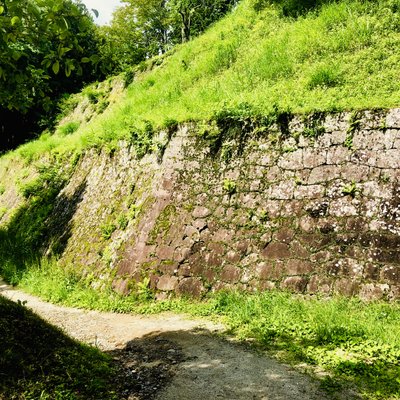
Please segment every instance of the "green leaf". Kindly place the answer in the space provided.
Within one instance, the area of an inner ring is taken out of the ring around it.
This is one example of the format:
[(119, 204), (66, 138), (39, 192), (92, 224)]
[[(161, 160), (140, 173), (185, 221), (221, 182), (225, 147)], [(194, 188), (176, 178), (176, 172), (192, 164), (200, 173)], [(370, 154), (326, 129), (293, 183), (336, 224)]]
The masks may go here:
[(65, 73), (66, 77), (69, 77), (71, 74), (71, 68), (69, 64), (66, 64), (65, 67)]
[(83, 57), (81, 60), (82, 63), (86, 63), (90, 62), (90, 58), (86, 57)]
[(90, 57), (90, 61), (93, 63), (95, 63), (99, 62), (100, 58), (98, 55), (95, 54)]
[(96, 17), (97, 19), (99, 17), (99, 13), (97, 9), (93, 9), (93, 7), (91, 10), (94, 14)]
[(4, 7), (2, 6), (0, 6), (0, 13), (1, 15), (4, 11)]
[(18, 22), (19, 24), (20, 18), (17, 16), (13, 16), (15, 17), (12, 17), (11, 21), (11, 25), (13, 26), (17, 24)]
[(58, 74), (60, 66), (59, 63), (59, 61), (57, 61), (53, 64), (52, 69), (54, 73), (54, 74)]

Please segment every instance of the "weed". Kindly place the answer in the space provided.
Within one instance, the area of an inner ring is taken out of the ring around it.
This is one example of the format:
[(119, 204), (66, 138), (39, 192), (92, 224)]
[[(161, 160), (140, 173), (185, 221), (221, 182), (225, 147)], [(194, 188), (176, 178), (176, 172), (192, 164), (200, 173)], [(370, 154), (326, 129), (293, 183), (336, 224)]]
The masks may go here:
[(125, 230), (128, 225), (129, 221), (128, 217), (124, 214), (121, 214), (118, 218), (117, 220), (118, 226), (119, 229), (124, 230)]
[(100, 227), (101, 233), (102, 238), (105, 240), (109, 240), (114, 232), (117, 228), (115, 224), (111, 223), (106, 223), (108, 224), (105, 224)]
[(236, 193), (237, 187), (236, 182), (233, 181), (229, 179), (225, 179), (222, 186), (224, 191), (230, 196), (231, 196)]
[(106, 110), (109, 105), (110, 104), (108, 100), (104, 100), (104, 99), (100, 101), (99, 101), (96, 108), (97, 113), (101, 114), (102, 113)]
[(351, 196), (353, 199), (359, 193), (360, 189), (358, 189), (356, 184), (354, 180), (353, 182), (347, 185), (342, 188), (342, 193), (345, 195)]
[(260, 222), (264, 223), (269, 221), (270, 219), (270, 217), (268, 211), (264, 210), (260, 211), (258, 218), (259, 217)]

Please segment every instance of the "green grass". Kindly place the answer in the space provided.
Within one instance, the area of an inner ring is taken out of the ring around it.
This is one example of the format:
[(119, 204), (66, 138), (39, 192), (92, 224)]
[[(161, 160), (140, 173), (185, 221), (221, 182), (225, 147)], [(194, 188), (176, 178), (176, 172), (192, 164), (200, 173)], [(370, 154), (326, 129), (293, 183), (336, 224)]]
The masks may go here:
[(229, 332), (241, 340), (249, 341), (259, 348), (271, 352), (286, 361), (294, 363), (304, 363), (328, 372), (329, 376), (324, 378), (321, 383), (325, 389), (334, 391), (340, 388), (354, 385), (365, 399), (400, 399), (400, 308), (400, 303), (391, 304), (380, 302), (365, 303), (360, 300), (337, 297), (328, 299), (324, 298), (295, 296), (285, 292), (273, 291), (253, 294), (232, 292), (214, 294), (200, 302), (182, 298), (159, 302), (153, 301), (153, 292), (145, 285), (139, 286), (128, 296), (121, 296), (108, 289), (99, 290), (90, 287), (90, 279), (79, 279), (71, 270), (67, 272), (59, 267), (56, 262), (43, 260), (42, 262), (31, 266), (19, 277), (19, 286), (28, 291), (54, 303), (83, 308), (128, 313), (152, 314), (167, 311), (185, 313), (195, 316), (205, 316), (224, 323), (229, 327)]
[[(268, 5), (259, 12), (255, 11), (252, 0), (243, 0), (233, 12), (193, 41), (177, 47), (160, 59), (149, 71), (136, 74), (135, 80), (120, 99), (87, 124), (60, 127), (54, 135), (46, 134), (38, 140), (20, 147), (16, 154), (31, 160), (46, 152), (64, 153), (80, 152), (89, 147), (116, 147), (119, 139), (141, 144), (139, 153), (150, 150), (148, 125), (156, 130), (166, 125), (166, 121), (180, 122), (211, 119), (215, 113), (227, 107), (234, 108), (246, 103), (260, 114), (271, 115), (280, 110), (295, 113), (393, 107), (399, 105), (400, 95), (397, 79), (400, 71), (400, 57), (397, 50), (400, 44), (400, 13), (398, 0), (369, 1), (343, 0), (325, 5), (296, 19), (283, 16), (278, 7)], [(106, 96), (92, 85), (84, 90), (82, 96), (93, 100), (101, 97), (107, 102)], [(71, 98), (68, 103), (76, 104)]]

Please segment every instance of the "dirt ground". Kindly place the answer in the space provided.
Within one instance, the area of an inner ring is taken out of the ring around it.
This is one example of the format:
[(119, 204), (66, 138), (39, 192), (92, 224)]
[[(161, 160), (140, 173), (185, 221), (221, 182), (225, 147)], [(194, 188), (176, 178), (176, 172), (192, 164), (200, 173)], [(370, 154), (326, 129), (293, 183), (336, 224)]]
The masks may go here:
[(144, 316), (106, 313), (61, 307), (44, 302), (35, 297), (13, 289), (0, 281), (0, 294), (14, 301), (21, 300), (36, 313), (51, 323), (61, 328), (69, 335), (81, 341), (95, 346), (112, 355), (121, 371), (121, 384), (124, 388), (120, 399), (134, 400), (141, 399), (170, 400), (209, 400), (213, 399), (240, 400), (298, 400), (302, 399), (321, 400), (329, 398), (325, 393), (319, 390), (318, 384), (309, 377), (271, 358), (258, 354), (245, 346), (217, 335), (225, 327), (200, 319), (188, 319), (183, 316), (169, 313), (150, 317)]

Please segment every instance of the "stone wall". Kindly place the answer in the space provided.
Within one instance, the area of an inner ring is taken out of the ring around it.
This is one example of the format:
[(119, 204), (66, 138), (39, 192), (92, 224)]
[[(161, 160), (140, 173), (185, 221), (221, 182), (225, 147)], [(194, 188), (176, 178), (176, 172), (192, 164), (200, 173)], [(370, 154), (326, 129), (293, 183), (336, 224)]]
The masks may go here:
[[(68, 237), (63, 233), (58, 236), (65, 241), (60, 260), (66, 265), (80, 266), (85, 277), (95, 286), (111, 284), (115, 290), (126, 293), (134, 289), (138, 281), (148, 285), (157, 292), (157, 298), (165, 298), (174, 293), (200, 296), (210, 290), (233, 288), (253, 291), (280, 288), (303, 293), (358, 295), (366, 299), (398, 299), (400, 295), (400, 109), (386, 112), (345, 113), (313, 116), (305, 120), (294, 116), (266, 129), (257, 129), (244, 140), (243, 135), (237, 134), (216, 145), (200, 138), (198, 130), (189, 126), (181, 127), (173, 136), (166, 148), (139, 161), (128, 147), (111, 156), (107, 154), (86, 154), (70, 183), (61, 194), (56, 209), (58, 216), (66, 207), (65, 200), (80, 196), (74, 203), (75, 210), (68, 225)], [(166, 143), (166, 138), (160, 137), (160, 143)]]

